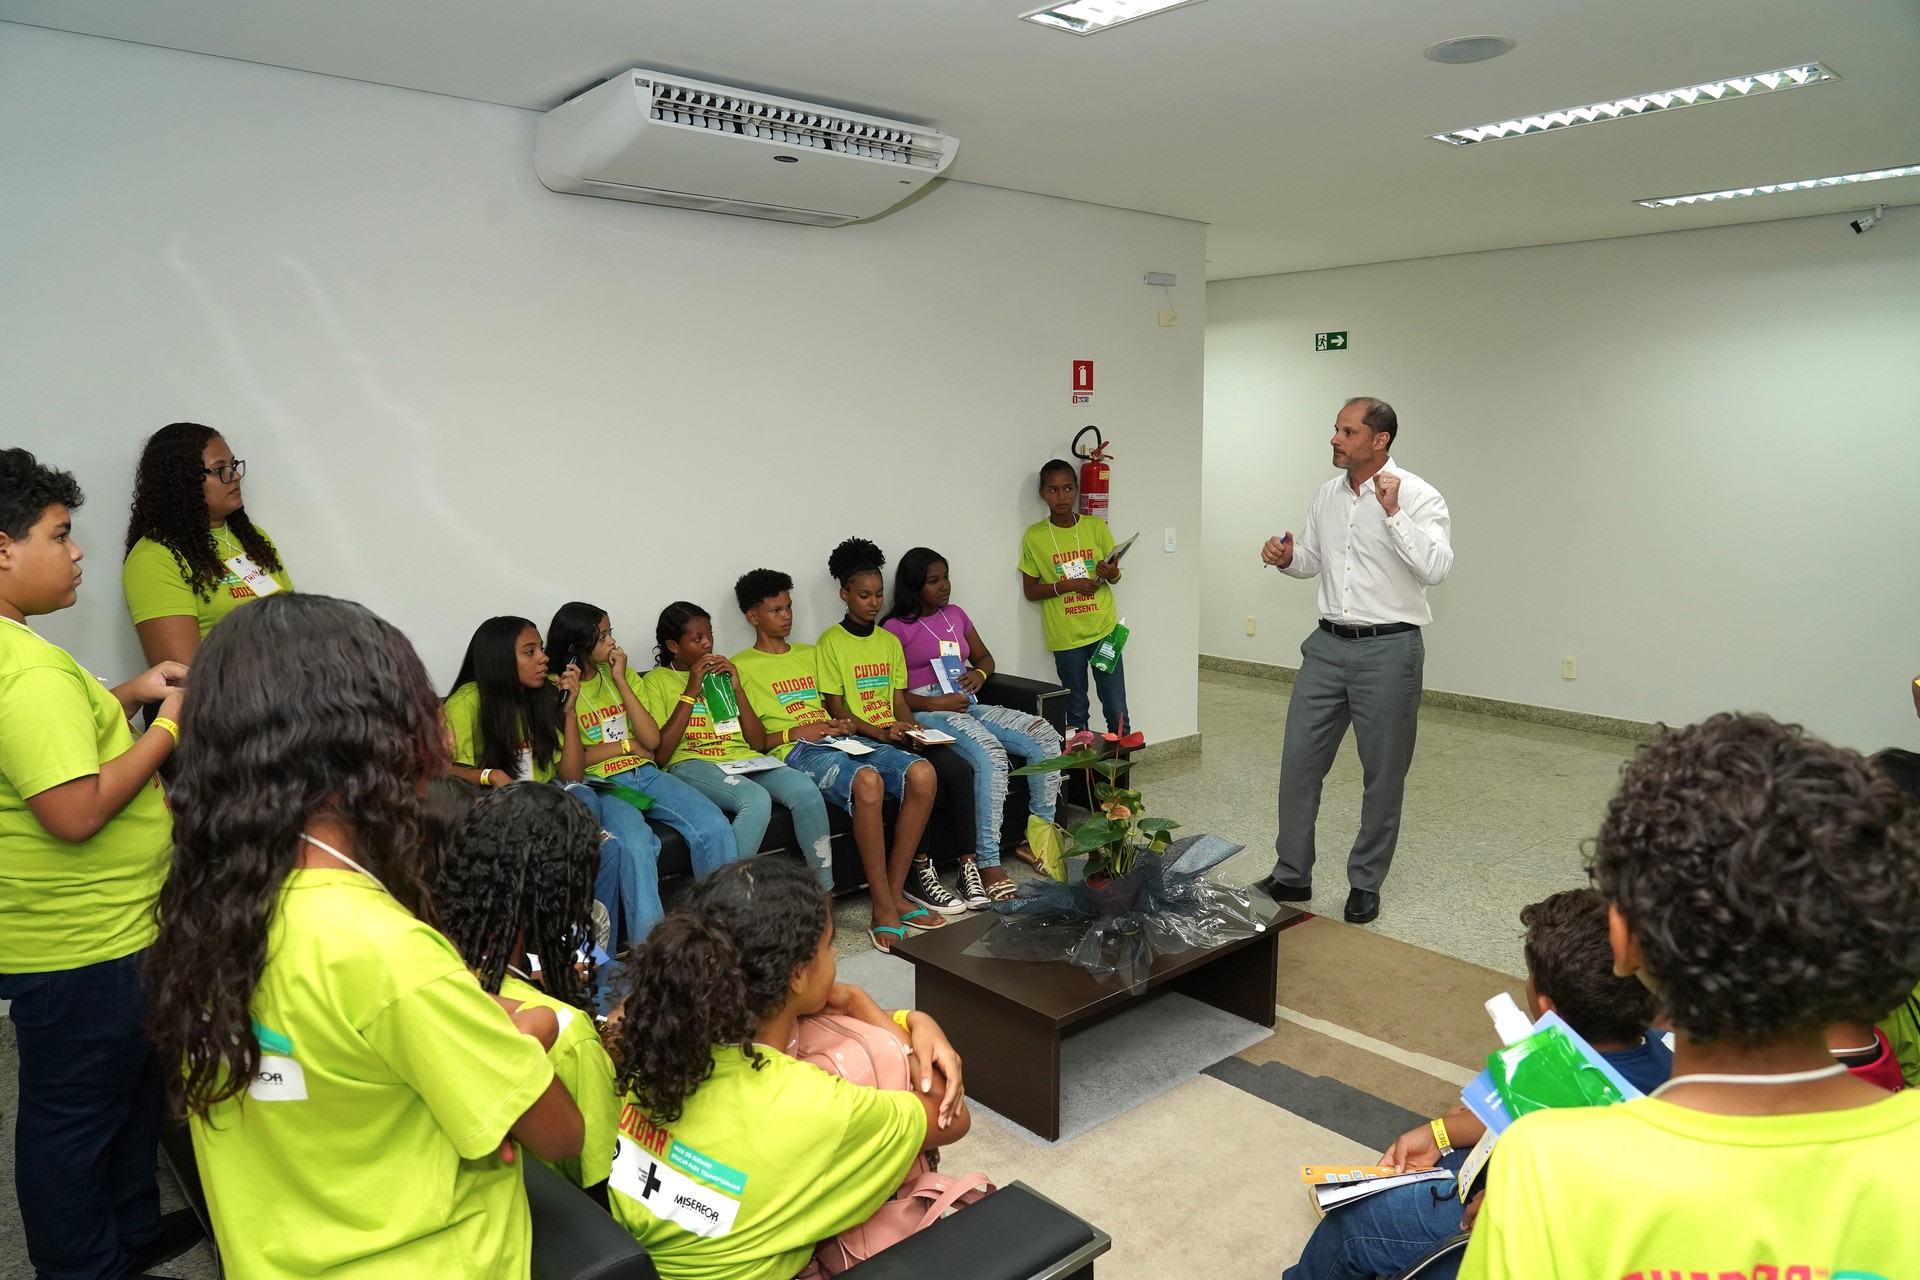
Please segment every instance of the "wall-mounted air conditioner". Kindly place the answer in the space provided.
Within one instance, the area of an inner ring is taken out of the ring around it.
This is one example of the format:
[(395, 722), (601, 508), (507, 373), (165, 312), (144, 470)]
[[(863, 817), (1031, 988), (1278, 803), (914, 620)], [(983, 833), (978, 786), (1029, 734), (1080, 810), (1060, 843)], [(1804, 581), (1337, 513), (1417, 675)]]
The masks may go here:
[(554, 191), (825, 226), (875, 217), (908, 197), (946, 170), (958, 148), (957, 140), (926, 127), (635, 68), (610, 79), (546, 113), (538, 123), (534, 160), (541, 182)]

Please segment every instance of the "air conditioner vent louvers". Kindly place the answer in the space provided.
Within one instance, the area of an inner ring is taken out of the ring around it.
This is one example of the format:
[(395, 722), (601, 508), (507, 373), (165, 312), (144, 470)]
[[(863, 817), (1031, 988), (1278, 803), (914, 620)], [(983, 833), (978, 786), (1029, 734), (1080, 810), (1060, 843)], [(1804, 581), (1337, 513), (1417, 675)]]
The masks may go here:
[(883, 162), (937, 169), (944, 153), (937, 146), (917, 147), (913, 133), (826, 114), (815, 113), (732, 94), (714, 93), (663, 80), (635, 76), (635, 85), (650, 92), (649, 118), (664, 124), (740, 135), (812, 149), (829, 150)]

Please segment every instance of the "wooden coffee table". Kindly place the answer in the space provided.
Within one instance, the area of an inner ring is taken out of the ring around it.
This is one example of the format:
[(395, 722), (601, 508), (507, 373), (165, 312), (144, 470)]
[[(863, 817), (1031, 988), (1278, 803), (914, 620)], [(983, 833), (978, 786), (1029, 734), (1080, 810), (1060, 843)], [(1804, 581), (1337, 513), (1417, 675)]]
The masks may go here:
[(950, 918), (949, 926), (896, 943), (891, 951), (916, 966), (916, 1007), (935, 1018), (963, 1058), (967, 1095), (1047, 1139), (1057, 1139), (1060, 1126), (1061, 1043), (1063, 1035), (1114, 1015), (1155, 991), (1169, 988), (1267, 1028), (1275, 1024), (1278, 934), (1303, 915), (1284, 906), (1264, 932), (1210, 949), (1194, 950), (1155, 961), (1143, 986), (1131, 992), (1096, 981), (1087, 971), (1064, 961), (1039, 962), (975, 957), (963, 953), (999, 919), (993, 912)]

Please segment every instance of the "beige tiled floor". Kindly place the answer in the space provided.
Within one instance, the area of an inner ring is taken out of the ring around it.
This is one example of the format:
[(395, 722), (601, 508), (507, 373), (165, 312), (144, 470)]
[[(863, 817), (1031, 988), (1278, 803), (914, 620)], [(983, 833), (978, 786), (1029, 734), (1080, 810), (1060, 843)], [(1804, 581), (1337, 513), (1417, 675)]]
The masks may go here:
[[(1582, 841), (1594, 834), (1633, 742), (1618, 738), (1450, 710), (1423, 709), (1415, 758), (1408, 776), (1400, 843), (1383, 894), (1382, 914), (1370, 927), (1395, 938), (1518, 976), (1523, 973), (1519, 908), (1557, 890), (1586, 884)], [(1201, 756), (1139, 767), (1134, 775), (1152, 813), (1182, 820), (1185, 832), (1208, 830), (1249, 846), (1226, 867), (1250, 882), (1271, 870), (1276, 829), (1275, 797), (1289, 685), (1256, 678), (1203, 671), (1200, 676), (1200, 723), (1204, 748)], [(1312, 911), (1339, 920), (1347, 891), (1344, 857), (1357, 829), (1362, 782), (1350, 732), (1323, 788)]]

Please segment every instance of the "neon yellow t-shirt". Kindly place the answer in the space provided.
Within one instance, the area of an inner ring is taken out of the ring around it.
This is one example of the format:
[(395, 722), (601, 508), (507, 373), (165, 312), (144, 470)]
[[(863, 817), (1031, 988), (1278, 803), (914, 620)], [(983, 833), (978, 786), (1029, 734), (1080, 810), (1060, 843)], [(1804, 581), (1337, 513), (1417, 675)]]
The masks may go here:
[(309, 869), (286, 876), (269, 927), (266, 965), (252, 998), (252, 1014), (263, 1051), (262, 1072), (247, 1092), (190, 1121), (195, 1152), (226, 1271), (253, 1280), (324, 1276), (341, 1280), (452, 1276), (526, 1280), (531, 1265), (531, 1224), (519, 1162), (505, 1163), (497, 1153), (512, 1124), (543, 1094), (555, 1076), (538, 1041), (517, 1032), (503, 1009), (481, 988), (450, 943), (357, 871)]
[(582, 1114), (584, 1125), (584, 1147), (579, 1157), (548, 1166), (582, 1189), (608, 1179), (623, 1101), (614, 1089), (615, 1069), (592, 1016), (509, 974), (501, 982), (501, 996), (553, 1010), (561, 1026), (554, 1045), (547, 1053), (549, 1063)]
[(1487, 1192), (1460, 1273), (1461, 1279), (1558, 1277), (1621, 1280), (1651, 1276), (1895, 1278), (1920, 1275), (1920, 1230), (1914, 1215), (1911, 1156), (1920, 1135), (1920, 1093), (1908, 1091), (1871, 1105), (1839, 1111), (1757, 1117), (1714, 1115), (1647, 1098), (1613, 1106), (1536, 1112), (1520, 1119), (1499, 1139), (1487, 1180)]
[(36, 819), (26, 801), (61, 784), (99, 773), (102, 764), (123, 754), (134, 744), (124, 710), (111, 692), (67, 653), (12, 619), (0, 619), (0, 973), (65, 971), (130, 955), (150, 944), (156, 931), (151, 912), (170, 863), (171, 819), (157, 778), (147, 784), (91, 838), (76, 845), (53, 836)]
[[(631, 737), (632, 726), (628, 724), (624, 701), (609, 664), (599, 664), (591, 680), (583, 679), (575, 702), (581, 740), (586, 747)], [(585, 766), (588, 775), (603, 778), (628, 771), (650, 761), (639, 756), (628, 754)], [(638, 688), (629, 669), (628, 684), (638, 699)]]
[[(741, 676), (743, 694), (749, 700), (770, 738), (777, 737), (783, 730), (829, 720), (817, 682), (817, 651), (814, 645), (792, 643), (786, 653), (777, 655), (749, 647), (731, 658)], [(783, 761), (797, 743), (789, 742), (771, 748), (770, 753)]]
[[(670, 768), (686, 760), (705, 760), (715, 763), (758, 756), (740, 733), (723, 736), (715, 735), (706, 704), (702, 698), (692, 704), (688, 721), (679, 743), (665, 765)], [(686, 692), (688, 674), (669, 667), (654, 667), (633, 686), (643, 706), (659, 725), (664, 727), (677, 708), (678, 701)]]
[[(1028, 527), (1023, 536), (1020, 571), (1046, 585), (1069, 577), (1069, 569), (1078, 566), (1071, 576), (1095, 577), (1095, 563), (1110, 554), (1114, 545), (1109, 525), (1098, 517), (1080, 516), (1072, 529), (1063, 529), (1044, 519)], [(1118, 616), (1110, 587), (1103, 583), (1092, 596), (1074, 593), (1041, 600), (1045, 642), (1049, 650), (1057, 652), (1097, 643), (1117, 626)]]
[[(231, 569), (213, 586), (209, 597), (199, 597), (191, 590), (184, 567), (169, 548), (148, 538), (140, 538), (128, 553), (122, 567), (123, 588), (132, 622), (136, 624), (162, 617), (195, 616), (202, 639), (219, 620), (241, 605), (258, 597)], [(212, 530), (218, 555), (224, 560), (246, 553), (238, 539), (224, 526)], [(284, 590), (293, 590), (291, 575), (285, 568), (267, 575)], [(272, 540), (256, 525), (255, 530), (272, 546)]]
[(623, 1111), (609, 1195), (613, 1215), (644, 1245), (664, 1280), (790, 1280), (804, 1266), (817, 1243), (865, 1220), (898, 1187), (925, 1140), (926, 1114), (913, 1093), (861, 1087), (762, 1045), (763, 1066), (756, 1071), (736, 1046), (714, 1049), (714, 1072), (685, 1103), (683, 1117), (668, 1127), (655, 1126), (631, 1103)]
[[(470, 682), (457, 687), (445, 700), (444, 711), (455, 740), (452, 762), (465, 767), (480, 767), (479, 691), (476, 683)], [(547, 764), (541, 765), (532, 753), (530, 739), (523, 738), (516, 749), (516, 780), (551, 781), (560, 758), (558, 748)]]
[(842, 696), (850, 714), (870, 724), (880, 725), (895, 722), (895, 692), (906, 688), (906, 659), (898, 638), (884, 627), (876, 626), (870, 636), (858, 637), (837, 622), (821, 634), (815, 654), (819, 692)]

